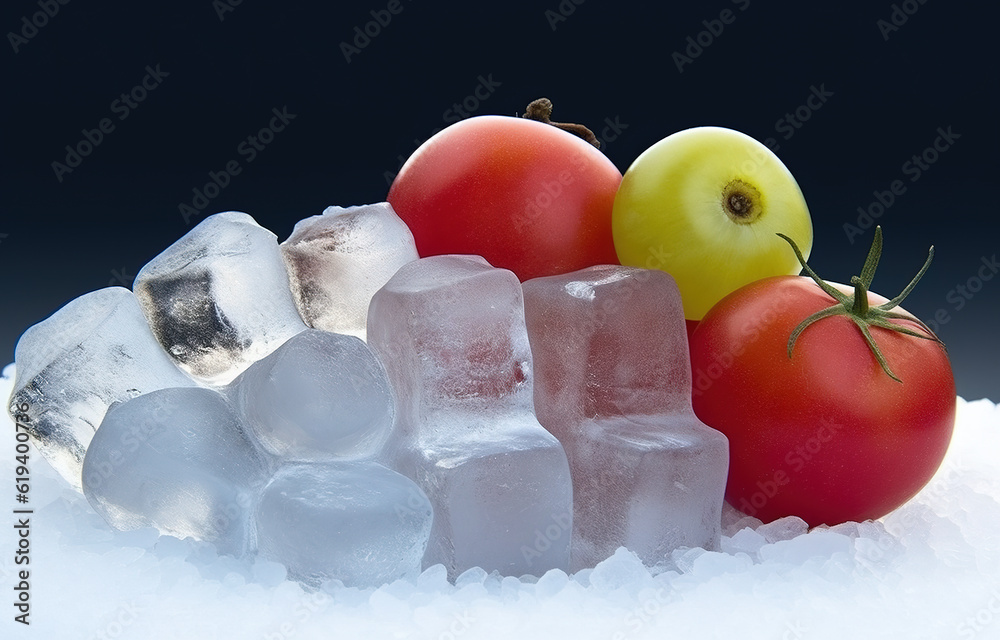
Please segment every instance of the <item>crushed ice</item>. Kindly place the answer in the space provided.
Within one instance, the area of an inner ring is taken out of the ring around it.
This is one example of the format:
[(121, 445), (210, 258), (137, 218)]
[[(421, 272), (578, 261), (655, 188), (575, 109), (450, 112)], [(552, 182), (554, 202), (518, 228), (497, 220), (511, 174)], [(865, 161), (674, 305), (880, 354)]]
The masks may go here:
[[(209, 544), (160, 535), (150, 527), (124, 533), (111, 531), (80, 494), (68, 486), (37, 452), (32, 452), (32, 506), (35, 510), (32, 547), (34, 613), (26, 638), (190, 638), (246, 637), (272, 639), (345, 637), (410, 638), (723, 638), (809, 639), (846, 637), (991, 638), (1000, 636), (1000, 463), (1000, 410), (988, 400), (959, 401), (959, 417), (952, 445), (938, 475), (914, 499), (879, 521), (847, 524), (805, 533), (803, 523), (791, 517), (765, 525), (727, 509), (720, 552), (697, 548), (674, 551), (669, 565), (650, 570), (624, 548), (596, 566), (570, 575), (555, 569), (537, 578), (516, 579), (472, 568), (449, 583), (444, 566), (434, 565), (415, 578), (366, 589), (350, 588), (332, 581), (312, 591), (288, 579), (283, 565), (262, 561), (249, 565), (219, 553)], [(5, 485), (13, 479), (13, 436), (0, 439)], [(17, 569), (9, 552), (0, 557), (0, 573), (10, 585)], [(13, 366), (5, 368), (0, 394), (11, 392)], [(4, 415), (5, 434), (13, 434), (12, 422)]]

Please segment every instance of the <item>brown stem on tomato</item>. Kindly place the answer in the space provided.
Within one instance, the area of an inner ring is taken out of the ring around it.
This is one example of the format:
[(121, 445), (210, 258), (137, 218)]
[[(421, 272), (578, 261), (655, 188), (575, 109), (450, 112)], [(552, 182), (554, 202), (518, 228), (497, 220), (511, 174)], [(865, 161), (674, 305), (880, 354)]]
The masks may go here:
[(579, 137), (598, 148), (600, 147), (600, 143), (593, 132), (588, 128), (580, 124), (555, 122), (551, 120), (551, 116), (553, 108), (552, 102), (546, 98), (539, 98), (528, 105), (525, 112), (521, 117), (530, 119), (549, 124)]

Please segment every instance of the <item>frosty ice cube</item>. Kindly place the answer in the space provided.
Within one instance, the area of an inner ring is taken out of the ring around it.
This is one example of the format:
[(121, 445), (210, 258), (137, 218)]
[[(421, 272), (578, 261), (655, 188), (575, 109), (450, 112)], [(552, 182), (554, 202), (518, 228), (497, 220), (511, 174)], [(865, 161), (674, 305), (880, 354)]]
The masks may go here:
[(382, 446), (391, 429), (394, 407), (388, 379), (384, 368), (370, 348), (360, 338), (313, 329), (308, 329), (291, 338), (271, 354), (251, 366), (230, 385), (227, 392), (243, 416), (252, 434), (265, 450), (274, 455), (290, 460), (354, 459), (374, 455)]
[(243, 556), (253, 551), (249, 525), (256, 494), (268, 479), (271, 469), (247, 437), (234, 412), (220, 392), (205, 388), (171, 388), (152, 392), (112, 407), (91, 442), (83, 465), (83, 490), (90, 504), (112, 527), (124, 531), (152, 525), (167, 534), (213, 542), (220, 553)]
[(722, 503), (728, 468), (728, 442), (724, 435), (698, 421), (691, 408), (691, 376), (684, 317), (679, 293), (673, 279), (663, 271), (616, 266), (598, 266), (568, 274), (528, 280), (523, 285), (526, 320), (535, 367), (534, 407), (539, 421), (562, 441), (572, 468), (574, 491), (573, 569), (595, 566), (624, 545), (651, 566), (667, 560), (673, 548), (692, 545), (716, 550), (720, 542)]
[(368, 306), (372, 295), (404, 264), (418, 258), (411, 232), (387, 202), (368, 205), (349, 207), (329, 207), (320, 215), (303, 219), (296, 224), (290, 237), (281, 244), (281, 251), (287, 266), (293, 295), (300, 314), (309, 327), (365, 338)]
[(376, 586), (419, 573), (431, 528), (432, 510), (427, 498), (417, 485), (407, 478), (381, 465), (370, 462), (289, 463), (279, 470), (263, 491), (255, 518), (260, 557), (283, 563), (293, 578), (314, 586), (331, 579), (337, 579), (352, 587)]
[(45, 320), (29, 328), (18, 341), (15, 354), (16, 378), (8, 409), (12, 416), (21, 414), (20, 422), (28, 427), (35, 445), (52, 466), (77, 490), (82, 490), (80, 475), (86, 450), (110, 405), (164, 387), (194, 386), (195, 382), (176, 367), (157, 344), (132, 293), (122, 287), (110, 287), (86, 294), (72, 301)]
[(210, 384), (226, 384), (253, 362), (267, 355), (287, 339), (305, 328), (290, 293), (288, 278), (275, 235), (257, 224), (251, 216), (240, 212), (226, 212), (210, 216), (142, 268), (132, 286), (153, 332), (163, 347), (183, 369)]
[(533, 414), (531, 355), (525, 331), (521, 291), (517, 277), (508, 270), (494, 268), (481, 258), (469, 256), (436, 256), (405, 264), (373, 297), (368, 315), (368, 340), (385, 364), (397, 399), (395, 432), (386, 457), (392, 467), (416, 481), (431, 498), (436, 516), (424, 564), (443, 563), (452, 577), (475, 565), (509, 575), (536, 574), (568, 566), (572, 519), (572, 487), (565, 455), (558, 441), (540, 425)]

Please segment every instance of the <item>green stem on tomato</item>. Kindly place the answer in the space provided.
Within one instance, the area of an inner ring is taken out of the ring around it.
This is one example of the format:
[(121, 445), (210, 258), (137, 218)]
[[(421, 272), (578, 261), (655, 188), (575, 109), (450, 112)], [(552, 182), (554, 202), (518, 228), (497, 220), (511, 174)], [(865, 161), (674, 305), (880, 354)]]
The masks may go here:
[[(872, 336), (869, 327), (874, 326), (919, 338), (933, 340), (944, 346), (942, 342), (926, 324), (910, 314), (892, 310), (906, 298), (927, 270), (933, 258), (934, 250), (932, 245), (926, 261), (916, 275), (898, 296), (883, 304), (873, 307), (868, 303), (868, 293), (882, 252), (882, 232), (880, 226), (876, 226), (874, 239), (860, 276), (851, 277), (851, 282), (854, 286), (854, 293), (848, 296), (820, 278), (807, 264), (799, 249), (793, 240), (781, 233), (776, 234), (790, 244), (804, 271), (829, 295), (838, 303), (815, 313), (803, 320), (791, 333), (787, 347), (788, 357), (792, 357), (794, 345), (803, 331), (817, 321), (828, 317), (840, 315), (846, 316), (856, 324), (873, 354), (885, 373), (898, 382), (903, 383), (892, 371), (880, 349)], [(890, 322), (891, 319), (912, 321), (927, 333), (921, 333), (900, 324)]]

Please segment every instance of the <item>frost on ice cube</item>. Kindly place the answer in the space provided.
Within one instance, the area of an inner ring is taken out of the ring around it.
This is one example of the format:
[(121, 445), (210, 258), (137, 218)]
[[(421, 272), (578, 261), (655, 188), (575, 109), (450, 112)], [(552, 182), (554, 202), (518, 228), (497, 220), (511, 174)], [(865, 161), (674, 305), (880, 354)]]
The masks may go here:
[(385, 370), (369, 346), (359, 338), (312, 329), (308, 329), (291, 338), (271, 354), (251, 366), (230, 385), (228, 393), (243, 415), (252, 434), (268, 453), (290, 460), (352, 459), (372, 456), (381, 448), (390, 432), (394, 410), (392, 395)]
[(406, 477), (374, 462), (286, 463), (275, 475), (263, 491), (256, 513), (256, 526), (260, 557), (283, 563), (293, 578), (314, 586), (332, 578), (354, 587), (376, 586), (418, 573), (431, 530), (432, 512), (430, 502), (418, 486)]
[(280, 245), (287, 266), (292, 290), (300, 315), (309, 327), (365, 338), (368, 306), (372, 295), (404, 264), (418, 258), (412, 233), (387, 202), (350, 207), (328, 207), (321, 215), (309, 217), (297, 223), (290, 237)]
[(405, 264), (372, 299), (368, 319), (368, 340), (385, 364), (397, 399), (395, 431), (386, 458), (392, 467), (418, 482), (434, 505), (434, 527), (423, 565), (443, 563), (452, 577), (475, 565), (508, 575), (541, 574), (552, 568), (568, 568), (572, 503), (572, 488), (565, 454), (557, 440), (540, 425), (533, 414), (531, 354), (525, 330), (521, 291), (517, 277), (511, 271), (494, 268), (481, 258), (469, 256), (436, 256)]
[(112, 407), (95, 435), (83, 463), (83, 491), (93, 508), (115, 529), (126, 531), (150, 525), (167, 534), (213, 542), (220, 553), (242, 556), (253, 550), (249, 525), (256, 494), (271, 474), (268, 465), (246, 436), (235, 413), (222, 395), (211, 389), (197, 387), (162, 389)]
[(52, 466), (77, 490), (81, 490), (81, 471), (86, 450), (110, 405), (160, 388), (190, 386), (196, 383), (174, 365), (156, 342), (132, 293), (127, 288), (111, 287), (92, 292), (73, 300), (47, 319), (29, 328), (19, 339), (15, 353), (16, 379), (8, 407), (12, 416), (22, 416), (18, 421), (28, 426), (35, 445)]
[(250, 364), (268, 354), (287, 339), (305, 328), (290, 293), (288, 278), (275, 235), (257, 224), (251, 216), (236, 211), (211, 215), (141, 269), (133, 288), (151, 328), (163, 347), (184, 370), (210, 384), (226, 384)]
[(570, 462), (574, 485), (573, 568), (592, 567), (624, 545), (650, 566), (665, 561), (674, 547), (687, 546), (717, 549), (720, 542), (722, 505), (728, 467), (728, 442), (724, 435), (698, 421), (691, 407), (691, 376), (685, 324), (679, 292), (672, 278), (662, 271), (600, 265), (569, 274), (533, 279), (523, 284), (526, 321), (535, 365), (534, 401), (537, 418), (562, 442)]

